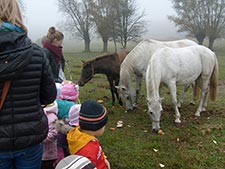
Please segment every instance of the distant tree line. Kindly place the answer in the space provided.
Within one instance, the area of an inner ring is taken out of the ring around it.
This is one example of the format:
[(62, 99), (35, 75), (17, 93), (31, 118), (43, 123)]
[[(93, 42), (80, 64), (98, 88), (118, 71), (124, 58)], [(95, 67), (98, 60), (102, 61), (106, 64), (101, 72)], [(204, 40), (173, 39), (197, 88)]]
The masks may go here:
[(145, 31), (146, 33), (145, 24), (146, 22), (143, 20), (144, 12), (139, 13), (136, 7), (135, 0), (58, 0), (59, 10), (66, 16), (66, 20), (63, 24), (63, 29), (70, 32), (74, 36), (81, 38), (84, 42), (85, 46), (84, 51), (89, 53), (90, 49), (90, 45), (92, 34), (97, 34), (102, 39), (103, 43), (103, 51), (106, 53), (109, 39), (113, 41), (115, 46), (115, 50), (117, 50), (116, 43), (119, 42), (125, 49), (128, 41), (133, 40), (142, 36)]
[(179, 26), (179, 32), (188, 32), (188, 35), (196, 38), (199, 44), (203, 44), (203, 43), (206, 37), (209, 41), (208, 47), (213, 50), (213, 45), (215, 40), (224, 36), (225, 30), (225, 0), (172, 0), (173, 6), (177, 15), (178, 16), (169, 16), (168, 19), (175, 23), (178, 28)]
[[(84, 49), (85, 53), (90, 51), (90, 45), (93, 35), (97, 35), (103, 40), (103, 51), (106, 52), (108, 45), (108, 41), (114, 41), (115, 50), (117, 50), (116, 44), (119, 42), (123, 48), (126, 48), (128, 41), (134, 40), (141, 37), (146, 31), (146, 21), (143, 19), (145, 15), (144, 12), (138, 11), (135, 0), (58, 0), (59, 11), (65, 15), (66, 20), (61, 24), (63, 29), (68, 32), (74, 37), (78, 37), (83, 40), (85, 45)], [(224, 37), (225, 29), (225, 0), (171, 0), (176, 14), (168, 16), (168, 19), (178, 27), (178, 32), (186, 32), (190, 36), (196, 38), (199, 44), (203, 44), (204, 40), (208, 37), (208, 47), (213, 50), (214, 41), (218, 38)], [(18, 0), (20, 6), (24, 9), (23, 0)]]

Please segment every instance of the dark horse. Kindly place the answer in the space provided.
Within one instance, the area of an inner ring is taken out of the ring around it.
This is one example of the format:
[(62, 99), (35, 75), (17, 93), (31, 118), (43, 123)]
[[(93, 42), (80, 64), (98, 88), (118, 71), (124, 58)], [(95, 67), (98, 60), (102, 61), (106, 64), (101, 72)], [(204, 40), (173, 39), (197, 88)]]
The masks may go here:
[(114, 54), (109, 54), (97, 57), (93, 59), (89, 60), (85, 62), (83, 60), (82, 71), (81, 76), (78, 82), (79, 86), (84, 86), (87, 82), (91, 80), (95, 74), (104, 74), (106, 75), (110, 85), (110, 89), (112, 97), (112, 104), (113, 106), (115, 102), (115, 98), (114, 93), (119, 101), (119, 104), (122, 105), (122, 101), (117, 92), (117, 89), (114, 87), (117, 86), (119, 82), (120, 66), (124, 59), (128, 53), (126, 50), (121, 50), (121, 51), (113, 53)]

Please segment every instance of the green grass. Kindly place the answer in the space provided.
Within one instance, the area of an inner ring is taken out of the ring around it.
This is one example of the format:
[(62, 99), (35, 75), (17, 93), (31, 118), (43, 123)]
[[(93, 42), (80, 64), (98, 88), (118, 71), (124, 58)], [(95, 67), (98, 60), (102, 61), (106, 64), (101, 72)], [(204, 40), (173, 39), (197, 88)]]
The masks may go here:
[[(103, 104), (108, 110), (109, 114), (109, 118), (104, 135), (98, 139), (100, 139), (103, 149), (109, 159), (112, 169), (155, 169), (160, 168), (159, 163), (164, 164), (166, 169), (221, 169), (225, 168), (225, 132), (224, 128), (225, 122), (225, 109), (224, 105), (225, 99), (225, 86), (219, 86), (219, 93), (216, 102), (208, 101), (208, 111), (202, 113), (200, 118), (195, 118), (193, 115), (197, 108), (198, 102), (195, 106), (189, 104), (192, 95), (191, 90), (189, 90), (185, 101), (180, 110), (181, 114), (182, 125), (178, 127), (174, 124), (175, 117), (173, 108), (170, 97), (166, 88), (162, 88), (162, 94), (164, 98), (163, 103), (163, 109), (164, 109), (160, 123), (165, 135), (154, 134), (151, 130), (151, 120), (147, 113), (145, 86), (143, 81), (140, 100), (138, 102), (138, 109), (128, 112), (116, 102), (114, 107), (111, 106), (111, 96), (107, 79), (104, 75), (98, 74), (83, 87), (80, 87), (80, 93), (79, 97), (81, 102), (87, 99), (92, 99), (96, 100), (100, 99), (104, 101)], [(77, 53), (65, 53), (66, 58), (70, 64), (72, 77), (75, 82), (79, 79), (81, 71), (81, 60), (87, 60), (101, 54), (100, 52), (86, 53), (79, 52)], [(220, 45), (215, 47), (215, 51), (218, 57), (220, 72), (220, 80), (224, 80), (225, 68), (225, 54), (224, 43), (222, 48)], [(111, 131), (111, 127), (115, 127), (118, 120), (122, 120), (124, 124), (122, 128)], [(155, 148), (159, 152), (154, 152)], [(179, 87), (179, 92), (182, 90)]]

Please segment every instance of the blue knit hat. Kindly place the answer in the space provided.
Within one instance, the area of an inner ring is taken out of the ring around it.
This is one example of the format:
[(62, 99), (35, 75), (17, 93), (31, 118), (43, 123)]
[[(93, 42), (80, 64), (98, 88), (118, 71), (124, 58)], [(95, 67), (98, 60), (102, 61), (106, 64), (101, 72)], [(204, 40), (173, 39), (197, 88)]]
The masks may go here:
[(108, 120), (108, 114), (106, 108), (102, 106), (102, 105), (95, 101), (91, 100), (88, 100), (82, 103), (79, 116), (79, 124), (81, 129), (86, 130), (96, 131), (100, 129), (105, 126)]

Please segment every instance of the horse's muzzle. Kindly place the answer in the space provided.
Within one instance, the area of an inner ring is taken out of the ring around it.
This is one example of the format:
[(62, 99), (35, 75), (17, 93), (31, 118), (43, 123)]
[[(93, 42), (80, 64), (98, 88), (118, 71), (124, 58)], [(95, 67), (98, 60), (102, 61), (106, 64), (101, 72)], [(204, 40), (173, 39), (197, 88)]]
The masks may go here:
[(79, 80), (78, 83), (79, 86), (84, 86), (86, 84), (84, 82)]

